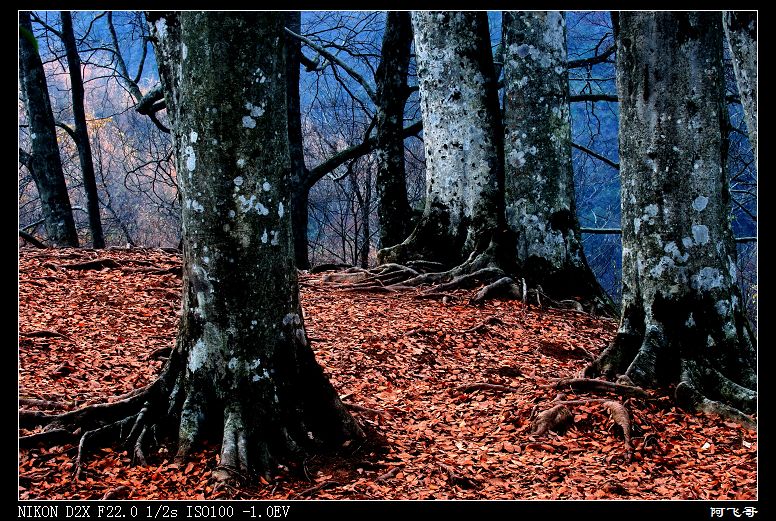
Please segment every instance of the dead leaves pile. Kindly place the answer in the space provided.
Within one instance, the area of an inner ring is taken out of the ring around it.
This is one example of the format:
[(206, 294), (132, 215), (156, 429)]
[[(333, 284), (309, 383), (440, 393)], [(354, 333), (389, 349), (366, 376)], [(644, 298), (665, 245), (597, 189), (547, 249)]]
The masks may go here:
[[(355, 416), (388, 440), (387, 453), (343, 458), (312, 457), (305, 462), (309, 480), (279, 474), (272, 482), (241, 489), (215, 486), (211, 475), (217, 463), (217, 446), (205, 446), (182, 468), (173, 464), (166, 446), (149, 455), (149, 467), (132, 467), (128, 454), (119, 447), (102, 449), (88, 458), (84, 480), (72, 479), (74, 449), (72, 445), (19, 451), (19, 493), (21, 499), (209, 499), (213, 498), (254, 499), (318, 498), (327, 499), (756, 499), (757, 436), (733, 424), (685, 414), (659, 393), (622, 400), (612, 395), (596, 395), (626, 405), (630, 424), (630, 451), (623, 440), (622, 413), (616, 405), (579, 401), (592, 395), (561, 388), (572, 422), (567, 432), (533, 435), (532, 420), (552, 407), (558, 391), (547, 388), (552, 379), (573, 377), (611, 340), (617, 324), (578, 312), (527, 307), (519, 302), (490, 302), (481, 307), (467, 306), (468, 291), (444, 302), (415, 298), (415, 291), (386, 294), (343, 292), (321, 281), (321, 275), (301, 275), (300, 280), (308, 333), (317, 357)], [(174, 345), (180, 301), (179, 257), (160, 250), (35, 250), (22, 248), (19, 263), (19, 395), (25, 409), (62, 410), (102, 401), (151, 382), (161, 366), (161, 356)], [(89, 270), (72, 266), (101, 260)]]

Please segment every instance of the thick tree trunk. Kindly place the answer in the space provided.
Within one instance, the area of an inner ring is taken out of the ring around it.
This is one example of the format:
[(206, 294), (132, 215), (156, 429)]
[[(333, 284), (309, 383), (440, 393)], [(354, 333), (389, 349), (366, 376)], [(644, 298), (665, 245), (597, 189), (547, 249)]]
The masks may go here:
[[(183, 314), (176, 348), (166, 368), (170, 384), (169, 409), (180, 421), (178, 459), (183, 458), (209, 422), (222, 431), (221, 468), (228, 474), (273, 470), (273, 464), (312, 449), (335, 448), (361, 433), (314, 358), (306, 336), (299, 299), (290, 220), (290, 167), (287, 124), (284, 14), (260, 12), (240, 13), (187, 12), (151, 19), (162, 78), (177, 78), (178, 84), (165, 83), (168, 106), (176, 107), (173, 116), (179, 183), (183, 201), (184, 267)], [(178, 35), (179, 43), (166, 39)]]
[(407, 80), (412, 34), (411, 18), (408, 12), (389, 11), (386, 15), (386, 22), (381, 54), (381, 61), (375, 76), (377, 100), (377, 115), (376, 132), (377, 144), (376, 153), (378, 164), (376, 182), (378, 201), (379, 234), (381, 247), (388, 247), (398, 244), (404, 240), (410, 232), (412, 211), (407, 196), (404, 150), (403, 121), (407, 90)]
[(39, 55), (34, 43), (30, 15), (29, 11), (20, 11), (19, 69), (21, 89), (29, 122), (31, 145), (31, 161), (33, 176), (40, 197), (47, 235), (51, 243), (56, 246), (78, 247), (78, 239), (60, 158), (53, 115), (50, 103), (44, 69)]
[(81, 74), (81, 61), (78, 52), (74, 34), (71, 13), (67, 11), (61, 11), (61, 34), (67, 57), (73, 106), (72, 107), (75, 125), (76, 144), (78, 151), (87, 203), (87, 211), (93, 247), (98, 249), (105, 247), (99, 207), (99, 202), (90, 142), (85, 113), (83, 80)]
[(617, 85), (620, 102), (620, 153), (622, 185), (623, 300), (620, 328), (614, 342), (588, 370), (588, 374), (624, 375), (639, 385), (678, 383), (675, 396), (683, 407), (749, 420), (737, 411), (752, 412), (756, 406), (755, 342), (745, 316), (736, 282), (735, 248), (729, 222), (728, 189), (724, 163), (726, 141), (721, 19), (718, 13), (621, 12), (617, 37)]
[[(310, 185), (308, 181), (309, 173), (305, 165), (301, 119), (299, 88), (301, 51), (301, 45), (299, 40), (286, 34), (286, 59), (289, 148), (291, 162), (291, 171), (292, 193), (290, 201), (290, 206), (295, 260), (298, 269), (310, 269), (308, 246), (308, 205)], [(301, 34), (301, 12), (287, 12), (285, 22), (287, 28), (297, 34)]]
[(757, 11), (727, 11), (723, 13), (724, 27), (733, 60), (734, 71), (747, 125), (750, 143), (755, 155), (755, 162), (757, 158)]
[(412, 15), (423, 121), (426, 164), (426, 204), (424, 213), (411, 235), (402, 243), (381, 251), (381, 262), (403, 262), (414, 259), (423, 259), (453, 265), (461, 263), (472, 253), (485, 251), (503, 224), (503, 138), (489, 37), (487, 15), (483, 12), (426, 12), (414, 11)]
[(507, 224), (516, 237), (518, 271), (530, 284), (539, 286), (553, 298), (564, 299), (574, 297), (600, 302), (600, 307), (613, 311), (611, 301), (601, 288), (586, 261), (576, 214), (572, 162), (565, 19), (561, 12), (504, 12), (502, 33), (504, 54), (505, 207)]

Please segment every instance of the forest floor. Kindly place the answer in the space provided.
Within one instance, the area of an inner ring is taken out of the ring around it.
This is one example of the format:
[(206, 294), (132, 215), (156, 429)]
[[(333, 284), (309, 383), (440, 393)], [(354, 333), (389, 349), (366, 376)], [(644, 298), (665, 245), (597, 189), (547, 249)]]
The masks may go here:
[[(553, 378), (572, 378), (609, 343), (616, 329), (616, 322), (575, 311), (529, 307), (518, 301), (494, 301), (477, 308), (467, 304), (470, 291), (455, 292), (446, 302), (419, 298), (415, 290), (389, 294), (351, 292), (321, 280), (321, 275), (301, 275), (300, 283), (308, 333), (317, 358), (356, 417), (388, 440), (385, 451), (338, 458), (316, 457), (306, 460), (307, 479), (280, 474), (270, 482), (243, 488), (215, 487), (212, 474), (217, 464), (217, 440), (195, 452), (188, 464), (179, 468), (171, 462), (170, 447), (160, 447), (148, 455), (148, 466), (131, 466), (129, 454), (120, 446), (98, 449), (85, 459), (85, 475), (80, 481), (72, 477), (76, 448), (70, 445), (19, 450), (19, 498), (24, 499), (301, 499), (757, 499), (757, 435), (729, 422), (687, 414), (674, 407), (667, 390), (650, 392), (649, 398), (618, 398), (629, 410), (632, 427), (632, 458), (628, 458), (621, 430), (599, 401), (569, 406), (575, 421), (566, 433), (531, 436), (531, 416), (551, 407), (558, 391), (548, 387)], [(163, 363), (153, 355), (174, 345), (180, 301), (179, 256), (159, 250), (41, 250), (21, 248), (19, 263), (19, 395), (25, 409), (63, 410), (103, 401), (151, 382)], [(73, 269), (71, 265), (97, 259), (113, 259), (98, 269)], [(566, 400), (606, 396), (565, 390)]]

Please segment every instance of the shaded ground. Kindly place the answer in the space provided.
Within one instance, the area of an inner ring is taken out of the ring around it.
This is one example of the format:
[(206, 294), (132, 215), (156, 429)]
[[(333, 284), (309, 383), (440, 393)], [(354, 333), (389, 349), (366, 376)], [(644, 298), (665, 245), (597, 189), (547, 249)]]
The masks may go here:
[[(149, 454), (149, 467), (131, 467), (129, 455), (119, 446), (99, 450), (87, 458), (85, 479), (76, 482), (72, 476), (74, 446), (19, 450), (19, 494), (21, 499), (98, 499), (104, 497), (139, 499), (281, 499), (307, 497), (323, 499), (756, 499), (757, 435), (730, 423), (687, 415), (673, 407), (670, 399), (656, 393), (649, 399), (626, 398), (633, 425), (633, 458), (627, 462), (621, 431), (598, 402), (571, 406), (575, 425), (563, 435), (530, 436), (530, 415), (549, 409), (558, 391), (545, 387), (551, 379), (575, 376), (611, 340), (617, 324), (574, 311), (541, 309), (516, 302), (490, 302), (480, 308), (466, 305), (470, 292), (458, 292), (447, 302), (418, 298), (414, 291), (386, 295), (345, 291), (321, 281), (321, 275), (300, 277), (307, 326), (317, 357), (354, 413), (389, 441), (386, 454), (363, 453), (345, 459), (311, 458), (305, 462), (307, 480), (279, 474), (274, 481), (243, 489), (225, 488), (214, 490), (211, 474), (217, 464), (217, 449), (204, 446), (183, 469), (171, 464), (172, 456), (164, 447)], [(158, 356), (173, 345), (180, 300), (179, 257), (159, 250), (38, 250), (23, 248), (20, 254), (19, 295), (19, 394), (25, 409), (63, 410), (108, 399), (152, 381), (162, 364)], [(102, 269), (70, 269), (63, 266), (96, 259), (113, 259)], [(465, 389), (484, 382), (509, 388)], [(603, 395), (577, 394), (564, 390), (566, 400)]]

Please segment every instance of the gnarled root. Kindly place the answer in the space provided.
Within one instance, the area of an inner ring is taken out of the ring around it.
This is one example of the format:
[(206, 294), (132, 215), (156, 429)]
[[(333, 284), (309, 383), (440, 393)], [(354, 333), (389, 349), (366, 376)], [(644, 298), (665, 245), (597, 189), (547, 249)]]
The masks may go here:
[(560, 434), (564, 433), (573, 423), (573, 415), (566, 405), (560, 404), (538, 414), (532, 422), (532, 430), (531, 435), (536, 436), (541, 436), (551, 430)]

